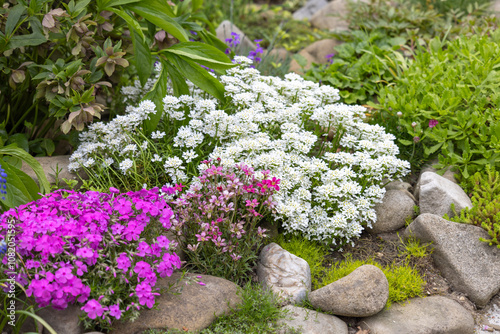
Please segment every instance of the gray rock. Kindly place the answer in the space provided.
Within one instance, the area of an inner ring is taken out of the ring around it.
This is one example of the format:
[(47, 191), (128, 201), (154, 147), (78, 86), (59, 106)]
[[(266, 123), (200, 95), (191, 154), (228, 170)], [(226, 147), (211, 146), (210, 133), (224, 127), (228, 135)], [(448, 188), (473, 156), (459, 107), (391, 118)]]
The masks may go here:
[[(124, 322), (120, 321), (114, 325), (111, 334), (138, 334), (147, 329), (172, 329), (196, 331), (206, 328), (214, 321), (216, 317), (228, 312), (231, 306), (233, 308), (241, 302), (241, 298), (237, 295), (238, 286), (232, 282), (221, 278), (208, 275), (203, 275), (201, 281), (207, 285), (203, 286), (193, 282), (189, 284), (183, 281), (179, 284), (180, 294), (176, 295), (169, 293), (156, 297), (157, 309), (142, 309), (139, 318), (132, 322)], [(175, 273), (170, 277), (158, 280), (157, 286), (166, 288), (180, 278), (181, 273)], [(190, 278), (194, 278), (197, 275), (189, 273), (185, 275)]]
[(389, 310), (385, 310), (371, 317), (363, 319), (359, 324), (362, 329), (369, 330), (369, 334), (469, 334), (474, 333), (474, 320), (471, 314), (458, 303), (450, 299), (440, 296), (434, 296), (426, 298), (417, 298), (409, 300), (406, 304), (394, 304)]
[[(329, 54), (331, 54), (334, 52), (333, 48), (342, 43), (335, 39), (325, 39), (314, 42), (299, 52), (299, 55), (303, 56), (307, 60), (307, 64), (303, 69), (309, 69), (313, 63), (320, 64), (325, 64), (329, 60), (325, 57)], [(295, 59), (292, 59), (290, 66), (290, 71), (297, 73), (302, 73), (302, 69)]]
[(323, 8), (329, 4), (326, 0), (309, 0), (304, 6), (295, 12), (293, 14), (293, 18), (296, 20), (310, 19), (313, 15)]
[[(349, 0), (334, 0), (330, 2), (324, 7), (313, 15), (310, 20), (311, 25), (319, 29), (334, 31), (339, 31), (348, 30), (348, 23), (345, 19), (349, 12), (348, 4)], [(365, 2), (369, 2), (369, 0), (355, 0), (351, 2), (355, 3), (359, 1)]]
[(225, 20), (220, 24), (216, 30), (216, 34), (217, 38), (224, 42), (227, 38), (232, 38), (231, 33), (235, 32), (235, 33), (239, 34), (241, 43), (238, 47), (237, 53), (243, 55), (249, 54), (247, 53), (252, 50), (256, 50), (256, 46), (237, 26), (229, 21)]
[(413, 197), (407, 190), (388, 190), (385, 194), (382, 203), (378, 203), (375, 207), (377, 216), (377, 220), (373, 225), (371, 229), (368, 229), (369, 232), (374, 234), (390, 232), (397, 230), (405, 226), (406, 220), (409, 216), (411, 220), (415, 215), (414, 205), (416, 204), (413, 199)]
[[(386, 191), (387, 190), (405, 190), (409, 192), (412, 186), (409, 183), (397, 180), (395, 180), (390, 182), (385, 186)], [(387, 182), (386, 178), (384, 181), (383, 179), (383, 183)]]
[[(414, 191), (414, 195), (417, 200), (419, 199), (420, 184), (421, 176), (426, 172), (433, 172), (438, 174), (438, 170), (435, 168), (433, 166), (439, 163), (438, 159), (434, 159), (425, 164), (422, 169), (418, 180), (415, 186)], [(455, 176), (458, 173), (452, 171), (452, 167), (446, 167), (444, 174), (441, 176), (448, 180), (454, 183), (458, 184), (458, 182)]]
[[(80, 180), (77, 175), (72, 173), (68, 171), (69, 159), (70, 155), (59, 155), (61, 156), (41, 157), (34, 157), (41, 165), (44, 171), (48, 181), (52, 185), (56, 184), (56, 174), (60, 182), (60, 187), (63, 188), (67, 187), (66, 183), (61, 180), (64, 178), (71, 180)], [(34, 171), (30, 166), (23, 162), (21, 170), (31, 177), (38, 185), (38, 179)], [(88, 179), (87, 175), (82, 169), (78, 174), (83, 180)], [(79, 186), (82, 183), (79, 181)]]
[[(36, 314), (46, 321), (55, 331), (56, 333), (73, 334), (79, 334), (84, 333), (84, 328), (79, 319), (79, 315), (82, 313), (81, 306), (69, 305), (65, 310), (56, 310), (51, 307), (44, 308), (36, 312)], [(36, 332), (34, 322), (32, 318), (28, 318), (23, 325), (21, 330), (23, 333), (32, 332)], [(38, 322), (39, 333), (46, 334), (51, 333)]]
[(421, 175), (420, 180), (419, 203), (420, 213), (430, 213), (441, 216), (448, 214), (451, 218), (455, 215), (451, 208), (451, 204), (454, 203), (456, 212), (458, 213), (466, 207), (472, 208), (472, 204), (470, 199), (461, 187), (437, 174), (432, 172), (426, 172)]
[[(286, 319), (279, 320), (277, 324), (286, 325), (290, 328), (294, 328), (304, 334), (323, 334), (327, 333), (342, 334), (348, 334), (348, 329), (347, 324), (343, 321), (336, 317), (300, 307), (290, 305), (283, 307), (288, 311)], [(286, 330), (277, 331), (280, 334), (285, 334)]]
[(378, 268), (372, 265), (363, 265), (355, 270), (347, 276), (310, 293), (309, 300), (313, 307), (319, 308), (323, 311), (332, 313), (336, 315), (354, 317), (365, 317), (373, 315), (381, 311), (385, 306), (388, 299), (389, 291), (389, 287), (387, 279), (383, 272)]
[(421, 214), (409, 225), (404, 234), (405, 237), (413, 236), (424, 242), (431, 242), (434, 249), (432, 256), (435, 263), (441, 273), (448, 281), (455, 290), (465, 293), (477, 306), (484, 307), (492, 297), (500, 291), (500, 249), (489, 246), (486, 242), (481, 242), (479, 238), (489, 238), (487, 232), (476, 226), (448, 221), (438, 216), (430, 214)]
[(283, 297), (287, 303), (299, 303), (305, 299), (307, 294), (311, 289), (311, 275), (309, 265), (306, 261), (288, 252), (275, 243), (271, 243), (263, 248), (260, 255), (257, 270), (258, 281), (264, 286)]

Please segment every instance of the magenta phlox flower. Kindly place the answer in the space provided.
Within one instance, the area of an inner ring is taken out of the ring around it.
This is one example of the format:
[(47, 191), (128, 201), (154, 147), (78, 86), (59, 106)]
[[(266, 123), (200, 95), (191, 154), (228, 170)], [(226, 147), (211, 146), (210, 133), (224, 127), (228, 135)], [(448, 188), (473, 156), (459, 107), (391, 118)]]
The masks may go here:
[(204, 231), (199, 234), (195, 234), (196, 238), (197, 236), (197, 241), (202, 242), (206, 241), (207, 239), (208, 241), (208, 237), (206, 233), (206, 231), (205, 233)]
[(120, 309), (119, 305), (116, 304), (114, 305), (109, 306), (109, 315), (115, 317), (116, 319), (120, 319), (121, 316), (123, 311), (121, 310)]
[(78, 257), (85, 258), (91, 258), (94, 256), (94, 252), (91, 248), (85, 247), (81, 248), (80, 248), (77, 250), (75, 255)]
[(63, 284), (65, 283), (72, 278), (73, 278), (72, 270), (70, 268), (66, 267), (67, 268), (61, 268), (56, 271), (55, 276), (56, 281)]
[(165, 236), (158, 236), (156, 240), (157, 244), (162, 248), (168, 249), (170, 242), (170, 240)]
[(257, 199), (252, 199), (254, 200), (246, 200), (246, 206), (249, 207), (254, 208), (258, 206), (259, 205), (259, 201), (258, 203)]
[(143, 257), (148, 255), (151, 254), (151, 249), (148, 243), (143, 241), (141, 242), (140, 242), (138, 247), (137, 248), (137, 255)]
[(118, 223), (115, 223), (115, 224), (111, 226), (111, 230), (113, 234), (117, 235), (122, 233), (125, 228), (124, 226)]
[(93, 299), (91, 299), (80, 309), (84, 311), (85, 311), (90, 319), (94, 319), (97, 317), (101, 317), (106, 310), (108, 309), (107, 307), (103, 307), (97, 300)]
[(126, 253), (121, 253), (119, 257), (117, 258), (116, 259), (117, 264), (117, 268), (124, 271), (127, 271), (131, 264), (131, 262), (129, 258)]
[(137, 262), (134, 268), (134, 272), (138, 274), (138, 277), (146, 277), (151, 271), (151, 265), (148, 263), (144, 261), (140, 261), (138, 262)]

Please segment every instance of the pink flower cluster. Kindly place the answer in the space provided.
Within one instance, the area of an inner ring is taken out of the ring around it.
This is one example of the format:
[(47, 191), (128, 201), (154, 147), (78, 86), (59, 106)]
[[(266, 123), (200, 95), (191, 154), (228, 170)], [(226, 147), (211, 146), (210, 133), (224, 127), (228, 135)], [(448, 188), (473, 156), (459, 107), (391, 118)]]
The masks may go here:
[[(170, 251), (176, 242), (171, 242), (163, 235), (171, 226), (172, 210), (156, 189), (120, 194), (117, 189), (111, 188), (110, 193), (90, 192), (82, 193), (61, 190), (47, 195), (36, 201), (5, 212), (0, 218), (0, 240), (6, 237), (8, 222), (14, 222), (16, 250), (21, 258), (17, 269), (21, 276), (20, 283), (27, 285), (27, 296), (33, 296), (40, 307), (51, 306), (57, 309), (65, 309), (69, 304), (80, 303), (90, 319), (99, 317), (109, 322), (111, 317), (119, 319), (131, 309), (136, 310), (141, 306), (152, 307), (158, 294), (154, 288), (158, 277), (170, 276), (181, 264), (179, 257)], [(2, 260), (5, 266), (6, 257)]]
[[(271, 196), (279, 189), (280, 180), (275, 178), (269, 179), (269, 171), (261, 171), (264, 177), (261, 181), (255, 178), (255, 170), (241, 163), (232, 168), (225, 168), (217, 161), (204, 161), (207, 167), (187, 191), (174, 201), (176, 215), (172, 220), (171, 230), (180, 238), (184, 238), (187, 245), (187, 255), (196, 268), (208, 274), (221, 276), (236, 281), (244, 276), (249, 269), (249, 265), (256, 257), (256, 251), (266, 234), (266, 230), (256, 225), (264, 216), (272, 211), (275, 205)], [(161, 189), (167, 193), (174, 188)]]

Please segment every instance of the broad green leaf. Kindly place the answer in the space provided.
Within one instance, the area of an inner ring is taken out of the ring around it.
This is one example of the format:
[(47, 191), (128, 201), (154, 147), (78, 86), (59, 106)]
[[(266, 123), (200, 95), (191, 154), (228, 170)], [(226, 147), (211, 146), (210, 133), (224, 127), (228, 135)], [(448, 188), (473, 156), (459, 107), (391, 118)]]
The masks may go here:
[(226, 44), (218, 39), (214, 34), (207, 31), (201, 30), (203, 31), (198, 32), (198, 34), (202, 39), (206, 43), (216, 47), (218, 49), (222, 52), (225, 52), (228, 48), (227, 44)]
[(10, 36), (16, 27), (21, 17), (25, 10), (25, 7), (21, 4), (19, 4), (10, 9), (5, 26), (5, 34), (8, 38)]
[(145, 37), (141, 27), (138, 21), (134, 18), (124, 11), (116, 8), (107, 8), (107, 10), (113, 12), (122, 18), (127, 24), (129, 28), (130, 29), (134, 31), (141, 36), (142, 40), (145, 40)]
[(406, 146), (409, 146), (415, 143), (413, 142), (408, 140), (398, 139), (398, 141), (402, 144)]
[(0, 197), (0, 199), (7, 207), (12, 208), (28, 203), (40, 198), (38, 187), (33, 179), (19, 169), (0, 160), (0, 163), (7, 174), (7, 193), (5, 196), (5, 200)]
[(146, 81), (151, 75), (153, 68), (153, 59), (148, 45), (135, 30), (132, 30), (132, 38), (134, 49), (134, 60), (136, 69), (140, 80), (142, 85), (145, 85)]
[(424, 149), (425, 151), (425, 155), (428, 156), (436, 152), (443, 144), (444, 143), (439, 143), (429, 148), (425, 147)]
[(163, 98), (167, 95), (168, 89), (168, 74), (165, 68), (164, 69), (165, 65), (163, 63), (162, 73), (161, 71), (160, 76), (150, 92), (147, 93), (143, 99), (144, 100), (150, 100), (154, 102), (156, 106), (156, 112), (154, 115), (150, 115), (149, 119), (144, 121), (144, 126), (146, 133), (150, 133), (156, 130), (158, 124), (164, 109), (163, 106)]
[(106, 10), (111, 10), (109, 7), (119, 6), (137, 2), (142, 1), (140, 0), (106, 0), (108, 1), (103, 1), (97, 5), (101, 8), (102, 11), (105, 7)]
[(87, 7), (91, 0), (81, 0), (77, 2), (74, 8), (73, 13), (74, 15), (78, 15)]
[(15, 144), (27, 152), (29, 152), (29, 149), (28, 140), (25, 134), (19, 133), (18, 133), (10, 136), (6, 142), (7, 146), (9, 144)]
[(193, 0), (191, 1), (192, 5), (192, 12), (194, 12), (201, 8), (202, 8), (203, 4), (203, 0)]
[(168, 60), (172, 62), (183, 76), (189, 80), (198, 87), (213, 96), (222, 101), (225, 101), (224, 94), (224, 86), (214, 77), (205, 70), (195, 63), (182, 58), (174, 54), (166, 53), (165, 55)]
[(37, 18), (31, 17), (29, 20), (33, 33), (28, 35), (14, 36), (10, 39), (5, 48), (8, 49), (13, 49), (25, 46), (37, 46), (47, 41), (42, 32), (42, 27), (40, 23)]
[(225, 54), (213, 46), (198, 42), (190, 42), (186, 43), (181, 43), (174, 45), (169, 48), (159, 51), (163, 53), (172, 53), (182, 57), (184, 60), (191, 60), (215, 70), (221, 71), (235, 66)]
[(190, 94), (189, 89), (187, 85), (185, 80), (182, 75), (173, 65), (168, 62), (163, 62), (162, 65), (165, 66), (172, 84), (175, 96), (188, 95)]
[(9, 155), (18, 158), (22, 160), (30, 166), (34, 171), (38, 179), (40, 185), (40, 189), (43, 194), (50, 193), (50, 185), (47, 179), (43, 169), (39, 162), (28, 153), (14, 144), (12, 144), (7, 146), (0, 148), (0, 155)]
[(184, 29), (173, 17), (174, 15), (168, 5), (156, 0), (149, 0), (147, 1), (143, 1), (139, 3), (128, 4), (122, 7), (131, 10), (177, 38), (181, 42), (188, 42), (188, 37)]

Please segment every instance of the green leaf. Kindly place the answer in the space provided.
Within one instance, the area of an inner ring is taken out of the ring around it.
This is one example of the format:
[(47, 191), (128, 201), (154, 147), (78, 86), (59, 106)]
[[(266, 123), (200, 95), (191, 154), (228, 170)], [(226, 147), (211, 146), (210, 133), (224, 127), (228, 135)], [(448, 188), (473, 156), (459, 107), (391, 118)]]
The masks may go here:
[(199, 32), (198, 33), (198, 34), (204, 42), (213, 46), (214, 46), (222, 52), (225, 52), (228, 47), (225, 43), (221, 41), (213, 34), (207, 31), (203, 30)]
[(145, 40), (145, 37), (141, 27), (138, 21), (134, 18), (124, 11), (116, 8), (108, 8), (106, 9), (112, 12), (113, 12), (122, 18), (127, 24), (129, 28), (130, 29), (134, 31), (141, 36), (142, 40)]
[(19, 169), (1, 160), (0, 163), (7, 174), (7, 193), (5, 196), (5, 200), (0, 197), (0, 201), (9, 208), (13, 208), (33, 201), (40, 198), (39, 189), (34, 180), (25, 173)]
[(132, 30), (132, 38), (134, 49), (134, 60), (136, 69), (140, 80), (142, 85), (145, 85), (146, 81), (151, 75), (153, 68), (153, 59), (151, 55), (149, 47), (143, 39), (139, 35), (135, 30)]
[(10, 9), (5, 26), (5, 34), (8, 38), (10, 36), (16, 27), (21, 17), (25, 10), (25, 7), (21, 4), (19, 4)]
[(30, 166), (34, 171), (38, 179), (40, 185), (40, 189), (43, 194), (50, 193), (50, 185), (47, 179), (43, 169), (39, 162), (29, 154), (25, 151), (13, 144), (7, 146), (0, 148), (0, 155), (9, 155), (18, 158), (22, 160)]
[(177, 96), (185, 95), (189, 95), (189, 88), (185, 80), (182, 75), (173, 65), (168, 62), (163, 62), (163, 67), (164, 65), (166, 69), (171, 80), (174, 91), (174, 95)]
[(413, 142), (408, 140), (398, 139), (398, 141), (402, 144), (406, 146), (409, 146), (415, 143)]
[(42, 27), (40, 22), (34, 16), (29, 19), (33, 33), (28, 35), (15, 36), (10, 39), (5, 48), (6, 49), (13, 49), (25, 46), (37, 46), (46, 42), (47, 41), (42, 32)]
[(192, 12), (194, 12), (201, 8), (202, 8), (203, 4), (203, 0), (192, 0)]
[(165, 68), (164, 63), (163, 65), (162, 71), (157, 81), (150, 92), (147, 93), (143, 99), (144, 100), (150, 100), (154, 102), (156, 106), (156, 112), (154, 115), (150, 115), (149, 119), (144, 121), (144, 128), (146, 133), (150, 133), (156, 130), (158, 124), (164, 109), (163, 106), (163, 98), (167, 95), (168, 91), (168, 74)]
[(198, 42), (188, 42), (186, 43), (181, 43), (174, 45), (169, 48), (159, 51), (162, 53), (172, 53), (177, 55), (188, 61), (191, 60), (215, 70), (221, 71), (236, 66), (230, 60), (225, 53), (212, 46)]
[(27, 152), (29, 152), (29, 149), (28, 140), (25, 134), (20, 133), (16, 133), (18, 134), (11, 135), (6, 142), (6, 144), (15, 144), (18, 146), (17, 147), (21, 148)]
[(220, 100), (223, 101), (225, 100), (224, 95), (224, 86), (215, 78), (204, 69), (195, 63), (182, 58), (174, 54), (170, 53), (166, 53), (165, 56), (174, 64), (181, 74), (189, 80), (198, 87), (203, 90)]
[(142, 0), (106, 0), (108, 1), (103, 1), (97, 5), (101, 8), (101, 11), (105, 9), (111, 11), (111, 7), (124, 5), (141, 1)]
[(443, 142), (432, 146), (432, 147), (429, 148), (425, 147), (424, 149), (426, 157), (436, 152), (443, 144)]
[(76, 4), (73, 11), (73, 15), (78, 15), (87, 7), (91, 0), (81, 0), (76, 3)]
[(158, 0), (149, 0), (147, 1), (143, 1), (139, 3), (128, 4), (123, 7), (131, 10), (177, 38), (181, 42), (188, 42), (188, 37), (184, 29), (173, 18), (174, 15), (169, 6)]

